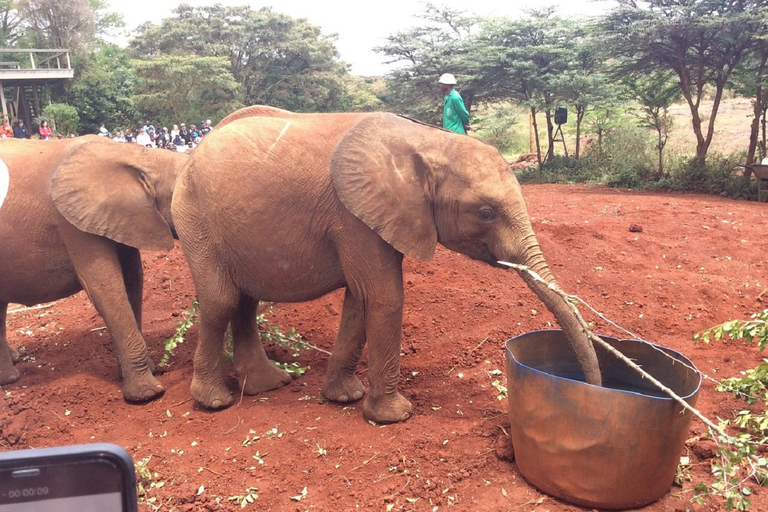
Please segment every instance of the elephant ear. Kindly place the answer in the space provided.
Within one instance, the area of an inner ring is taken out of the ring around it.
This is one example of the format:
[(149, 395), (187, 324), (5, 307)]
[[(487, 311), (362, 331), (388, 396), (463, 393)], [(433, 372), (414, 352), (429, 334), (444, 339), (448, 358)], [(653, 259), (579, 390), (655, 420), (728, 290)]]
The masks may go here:
[(337, 195), (346, 208), (397, 250), (409, 256), (428, 261), (433, 257), (437, 240), (437, 235), (429, 190), (429, 170), (425, 160), (418, 149), (425, 139), (425, 128), (391, 114), (375, 114), (367, 117), (350, 130), (337, 147), (333, 156), (331, 167), (332, 178)]
[(131, 144), (121, 144), (110, 141), (90, 141), (82, 144), (71, 151), (54, 173), (51, 184), (52, 198), (58, 210), (66, 220), (82, 231), (105, 237), (117, 242), (140, 249), (155, 250), (170, 250), (173, 246), (173, 237), (170, 227), (158, 210), (153, 173), (150, 163), (158, 159), (148, 158), (148, 152), (159, 150)]

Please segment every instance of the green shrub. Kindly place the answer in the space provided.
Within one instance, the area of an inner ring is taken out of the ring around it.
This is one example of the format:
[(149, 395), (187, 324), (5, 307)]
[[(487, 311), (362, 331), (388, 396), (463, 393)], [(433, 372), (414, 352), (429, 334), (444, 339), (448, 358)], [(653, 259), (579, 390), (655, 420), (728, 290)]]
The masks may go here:
[(51, 103), (43, 109), (42, 115), (40, 119), (48, 120), (50, 127), (54, 133), (60, 133), (65, 136), (78, 133), (79, 117), (77, 109), (69, 104), (57, 103)]
[(670, 174), (677, 190), (722, 195), (730, 197), (748, 197), (750, 193), (750, 184), (743, 179), (741, 168), (737, 167), (738, 162), (743, 161), (743, 154), (737, 153), (726, 156), (716, 153), (710, 153), (703, 168), (692, 159), (680, 159), (671, 165)]

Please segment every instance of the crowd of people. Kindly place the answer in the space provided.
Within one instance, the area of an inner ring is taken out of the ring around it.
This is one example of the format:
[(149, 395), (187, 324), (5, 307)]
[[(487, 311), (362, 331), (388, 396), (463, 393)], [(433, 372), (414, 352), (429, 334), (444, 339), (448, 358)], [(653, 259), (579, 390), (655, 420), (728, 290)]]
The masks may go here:
[[(211, 119), (201, 121), (199, 129), (194, 123), (187, 127), (186, 123), (174, 124), (170, 130), (166, 127), (157, 130), (150, 120), (146, 120), (145, 124), (136, 130), (117, 131), (111, 138), (117, 142), (136, 143), (149, 147), (161, 148), (180, 152), (184, 152), (197, 146), (204, 136), (212, 130)], [(102, 122), (98, 135), (105, 137), (111, 136), (108, 130)]]
[[(184, 121), (178, 125), (173, 125), (170, 131), (166, 126), (157, 131), (151, 121), (147, 120), (145, 124), (136, 130), (117, 131), (113, 136), (102, 122), (97, 135), (122, 143), (137, 143), (148, 147), (161, 148), (181, 152), (187, 151), (197, 146), (204, 136), (212, 130), (211, 119), (201, 121), (199, 129), (194, 123), (187, 127)], [(30, 139), (31, 135), (23, 120), (18, 120), (11, 125), (9, 118), (4, 117), (0, 126), (0, 138), (13, 138)], [(54, 134), (47, 120), (41, 120), (38, 132), (39, 140), (50, 140), (54, 138), (60, 139), (65, 138), (63, 134)]]

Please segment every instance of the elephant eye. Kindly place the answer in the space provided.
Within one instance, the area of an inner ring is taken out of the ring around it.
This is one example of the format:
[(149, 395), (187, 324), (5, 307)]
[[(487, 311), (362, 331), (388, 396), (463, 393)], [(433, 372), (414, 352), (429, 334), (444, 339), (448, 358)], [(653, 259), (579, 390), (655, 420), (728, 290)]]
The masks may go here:
[(492, 208), (488, 207), (484, 207), (479, 210), (480, 217), (484, 220), (488, 221), (493, 220), (495, 219), (496, 215)]

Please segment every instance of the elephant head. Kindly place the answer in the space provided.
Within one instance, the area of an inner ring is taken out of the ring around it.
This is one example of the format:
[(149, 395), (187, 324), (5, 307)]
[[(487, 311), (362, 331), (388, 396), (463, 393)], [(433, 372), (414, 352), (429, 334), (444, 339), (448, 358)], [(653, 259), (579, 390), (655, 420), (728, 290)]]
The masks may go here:
[(527, 266), (547, 282), (543, 283), (522, 272), (522, 278), (553, 314), (564, 331), (582, 366), (587, 382), (600, 386), (601, 378), (596, 355), (588, 335), (565, 300), (547, 285), (557, 285), (541, 251), (530, 222), (519, 184), (505, 161), (496, 149), (473, 138), (434, 128), (428, 128), (415, 122), (390, 114), (377, 114), (366, 117), (349, 131), (337, 147), (332, 160), (332, 178), (337, 195), (346, 208), (401, 253), (423, 260), (432, 259), (437, 241), (450, 249), (495, 266), (502, 260)]
[(137, 249), (154, 250), (168, 250), (172, 248), (174, 235), (170, 207), (177, 174), (189, 155), (148, 148), (138, 144), (121, 144), (118, 152), (113, 141), (95, 138), (73, 148), (55, 172), (51, 182), (52, 197), (58, 210), (66, 220), (84, 232), (102, 236)]

